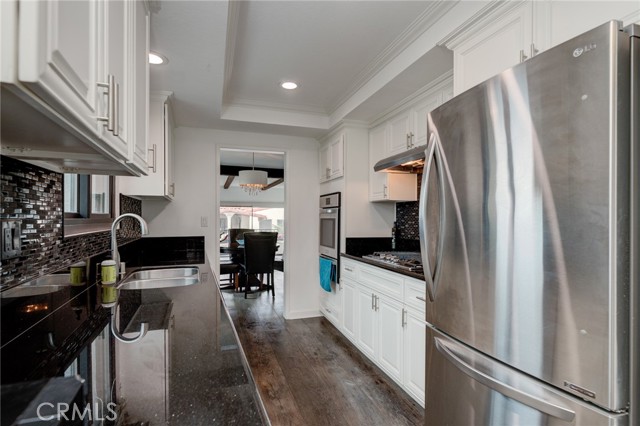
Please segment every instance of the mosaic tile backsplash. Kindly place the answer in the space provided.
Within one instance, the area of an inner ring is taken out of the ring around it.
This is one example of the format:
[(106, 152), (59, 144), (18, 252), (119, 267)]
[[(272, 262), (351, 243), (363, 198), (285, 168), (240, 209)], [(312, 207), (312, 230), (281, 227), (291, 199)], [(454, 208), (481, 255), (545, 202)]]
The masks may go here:
[[(400, 202), (396, 203), (396, 221), (397, 233), (396, 237), (399, 239), (408, 240), (419, 240), (419, 230), (418, 226), (419, 222), (419, 201), (413, 201), (411, 202)], [(418, 186), (417, 190), (419, 195), (422, 177), (422, 173), (417, 175), (418, 182)]]
[[(101, 232), (70, 237), (63, 239), (63, 174), (54, 172), (8, 157), (0, 156), (1, 167), (0, 176), (0, 186), (2, 194), (2, 205), (0, 209), (0, 219), (18, 219), (21, 223), (21, 244), (22, 254), (17, 257), (2, 261), (0, 289), (26, 282), (39, 276), (55, 272), (86, 258), (110, 249), (109, 232)], [(130, 212), (141, 214), (141, 201), (120, 195), (120, 213)], [(139, 228), (122, 226), (118, 233), (118, 243), (140, 238)]]

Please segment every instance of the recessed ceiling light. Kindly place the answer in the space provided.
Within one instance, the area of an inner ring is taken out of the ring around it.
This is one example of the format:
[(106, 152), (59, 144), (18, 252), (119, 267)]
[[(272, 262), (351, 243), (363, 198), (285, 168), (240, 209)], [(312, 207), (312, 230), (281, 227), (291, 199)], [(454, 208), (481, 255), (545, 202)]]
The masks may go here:
[(298, 86), (298, 84), (294, 82), (290, 81), (285, 81), (280, 84), (281, 87), (288, 90), (292, 90), (297, 88)]
[(164, 64), (168, 62), (167, 58), (162, 55), (159, 54), (154, 52), (150, 52), (149, 55), (149, 64), (157, 65)]

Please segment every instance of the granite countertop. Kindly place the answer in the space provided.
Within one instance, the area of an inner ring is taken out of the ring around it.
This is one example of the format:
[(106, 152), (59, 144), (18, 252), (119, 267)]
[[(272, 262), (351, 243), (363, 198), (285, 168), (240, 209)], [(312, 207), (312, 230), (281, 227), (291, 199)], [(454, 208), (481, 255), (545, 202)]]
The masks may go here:
[(352, 254), (341, 253), (341, 256), (358, 261), (384, 269), (404, 275), (423, 281), (424, 281), (424, 274), (420, 273), (413, 272), (398, 268), (393, 267), (392, 265), (388, 265), (378, 262), (372, 261), (361, 256), (351, 255)]
[[(124, 411), (144, 414), (139, 420), (146, 424), (197, 425), (233, 424), (263, 425), (269, 422), (233, 325), (230, 319), (204, 250), (204, 237), (157, 237), (142, 239), (120, 247), (121, 259), (126, 260), (129, 268), (150, 266), (197, 265), (201, 274), (201, 282), (190, 286), (161, 289), (119, 291), (119, 328), (121, 332), (137, 330), (141, 321), (150, 323), (149, 332), (141, 341), (131, 344), (116, 342), (114, 354), (116, 359), (116, 380), (135, 380), (143, 390), (125, 400)], [(102, 253), (89, 259), (88, 284), (75, 287), (68, 284), (68, 275), (53, 276), (62, 283), (45, 294), (17, 288), (12, 293), (2, 292), (2, 332), (0, 346), (3, 399), (21, 395), (22, 390), (46, 384), (48, 379), (62, 374), (66, 369), (109, 323), (112, 309), (102, 307), (102, 287), (96, 277), (96, 266), (108, 254)], [(135, 372), (119, 373), (135, 360), (146, 368), (145, 374)], [(159, 411), (154, 403), (159, 392), (166, 397), (167, 405)], [(121, 349), (139, 351), (140, 355), (132, 358), (120, 356)], [(152, 372), (157, 358), (167, 360), (167, 367)], [(170, 336), (166, 345), (157, 345), (159, 335)], [(121, 402), (123, 388), (116, 386), (113, 390)], [(7, 417), (9, 410), (2, 410), (2, 423), (10, 423)], [(158, 385), (159, 375), (166, 386)], [(147, 402), (134, 404), (135, 399)], [(133, 423), (130, 415), (125, 421)]]
[[(121, 309), (130, 311), (132, 307), (127, 308), (126, 303), (137, 304), (136, 314), (130, 323), (139, 323), (141, 315), (147, 315), (150, 323), (157, 319), (166, 324), (163, 319), (169, 312), (172, 317), (168, 359), (170, 358), (167, 423), (176, 425), (197, 424), (207, 425), (222, 424), (260, 425), (269, 423), (254, 382), (240, 346), (238, 338), (225, 306), (209, 262), (198, 265), (201, 275), (201, 283), (190, 286), (120, 292)], [(133, 419), (141, 421), (163, 418), (164, 413), (155, 412), (152, 406), (133, 407), (128, 399), (127, 411), (143, 413), (145, 418)], [(128, 377), (116, 380), (145, 380), (145, 377)], [(128, 344), (118, 342), (118, 346), (142, 344), (148, 335), (138, 343)], [(145, 394), (136, 395), (136, 400), (145, 400)], [(148, 396), (157, 393), (157, 389), (151, 389)], [(126, 363), (127, 359), (119, 359), (119, 363)], [(151, 328), (161, 328), (167, 325), (160, 325)], [(126, 324), (121, 324), (121, 328), (127, 328)]]

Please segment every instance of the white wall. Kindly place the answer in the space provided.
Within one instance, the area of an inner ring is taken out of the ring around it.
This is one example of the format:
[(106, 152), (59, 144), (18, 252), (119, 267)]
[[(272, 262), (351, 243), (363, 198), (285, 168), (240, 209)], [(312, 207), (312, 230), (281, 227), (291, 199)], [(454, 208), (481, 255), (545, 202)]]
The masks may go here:
[[(219, 148), (233, 148), (280, 151), (285, 153), (285, 248), (284, 252), (285, 280), (285, 317), (289, 319), (319, 316), (318, 239), (319, 220), (318, 215), (318, 144), (314, 139), (277, 135), (180, 127), (174, 130), (176, 195), (173, 202), (143, 200), (143, 215), (149, 223), (150, 236), (204, 235), (207, 253), (212, 265), (217, 265), (219, 248), (218, 233), (219, 214), (217, 210), (220, 195), (219, 156)], [(201, 217), (206, 217), (209, 227), (201, 227)]]

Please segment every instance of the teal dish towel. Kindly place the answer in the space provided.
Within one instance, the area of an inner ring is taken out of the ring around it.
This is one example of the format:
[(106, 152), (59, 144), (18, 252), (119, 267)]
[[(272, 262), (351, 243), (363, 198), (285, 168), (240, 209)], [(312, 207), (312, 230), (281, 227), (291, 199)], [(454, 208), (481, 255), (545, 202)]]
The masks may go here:
[(320, 269), (320, 285), (326, 292), (331, 292), (331, 280), (333, 264), (330, 260), (320, 257), (319, 265)]

